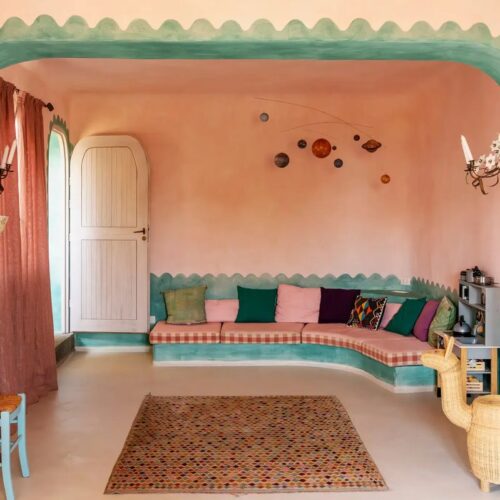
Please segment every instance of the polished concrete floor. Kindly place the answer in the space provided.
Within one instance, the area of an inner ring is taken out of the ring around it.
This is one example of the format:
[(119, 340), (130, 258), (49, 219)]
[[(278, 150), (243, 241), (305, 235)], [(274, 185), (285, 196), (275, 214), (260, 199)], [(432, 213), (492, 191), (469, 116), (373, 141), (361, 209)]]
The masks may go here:
[[(289, 498), (323, 500), (337, 497), (342, 499), (425, 500), (500, 498), (500, 487), (495, 487), (489, 495), (480, 493), (477, 482), (469, 471), (464, 432), (450, 424), (441, 412), (439, 400), (431, 393), (398, 395), (389, 392), (361, 376), (352, 373), (316, 368), (290, 367), (196, 367), (182, 368), (153, 367), (149, 353), (103, 354), (75, 353), (59, 367), (59, 389), (28, 409), (28, 449), (32, 474), (29, 479), (21, 479), (17, 464), (14, 469), (16, 500), (89, 500), (105, 498), (102, 492), (144, 395), (150, 392), (156, 395), (336, 395), (343, 402), (364, 442), (388, 484), (389, 491), (368, 493), (323, 493), (252, 495), (244, 496), (248, 500)], [(160, 498), (200, 500), (231, 499), (230, 495), (159, 495), (122, 495), (121, 498), (135, 500)]]

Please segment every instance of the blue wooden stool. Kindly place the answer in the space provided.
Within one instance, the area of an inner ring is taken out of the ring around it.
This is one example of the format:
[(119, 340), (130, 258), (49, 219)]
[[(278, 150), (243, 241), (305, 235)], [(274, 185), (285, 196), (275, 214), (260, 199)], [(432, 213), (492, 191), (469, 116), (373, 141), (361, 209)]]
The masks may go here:
[[(0, 420), (1, 466), (6, 498), (6, 500), (14, 500), (14, 494), (12, 482), (10, 459), (11, 453), (18, 447), (21, 469), (23, 477), (29, 477), (30, 474), (29, 469), (26, 448), (26, 424), (25, 420), (26, 410), (26, 399), (24, 394), (18, 395), (0, 395)], [(12, 424), (17, 424), (17, 439), (11, 443), (10, 429)]]

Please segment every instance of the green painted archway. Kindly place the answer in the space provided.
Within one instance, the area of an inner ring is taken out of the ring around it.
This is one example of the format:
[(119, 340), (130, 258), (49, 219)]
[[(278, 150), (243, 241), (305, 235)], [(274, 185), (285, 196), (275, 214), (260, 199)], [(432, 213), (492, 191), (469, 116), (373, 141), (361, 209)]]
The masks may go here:
[(376, 32), (367, 21), (360, 19), (353, 21), (347, 30), (340, 30), (330, 19), (322, 19), (313, 28), (308, 28), (299, 20), (290, 21), (280, 32), (267, 20), (256, 21), (248, 30), (244, 30), (234, 21), (227, 21), (217, 30), (208, 20), (199, 20), (186, 30), (177, 21), (167, 20), (156, 30), (143, 20), (135, 20), (123, 31), (113, 19), (105, 18), (92, 28), (80, 17), (72, 17), (60, 27), (51, 16), (40, 16), (29, 26), (18, 18), (9, 18), (0, 30), (0, 68), (24, 61), (45, 58), (126, 58), (149, 59), (310, 59), (331, 60), (350, 59), (455, 61), (478, 67), (500, 84), (500, 37), (493, 37), (485, 24), (476, 24), (466, 31), (453, 22), (448, 22), (436, 31), (426, 22), (419, 22), (406, 32), (393, 22), (387, 22)]

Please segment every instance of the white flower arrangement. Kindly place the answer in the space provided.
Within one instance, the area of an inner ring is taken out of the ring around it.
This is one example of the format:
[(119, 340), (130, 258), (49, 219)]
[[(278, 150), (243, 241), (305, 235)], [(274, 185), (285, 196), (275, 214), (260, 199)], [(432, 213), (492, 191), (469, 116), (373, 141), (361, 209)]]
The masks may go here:
[(493, 183), (488, 186), (492, 187), (498, 184), (500, 180), (500, 133), (497, 138), (490, 144), (490, 153), (481, 155), (478, 159), (474, 160), (470, 149), (464, 136), (462, 136), (462, 145), (467, 164), (466, 175), (466, 181), (470, 175), (472, 178), (472, 184), (475, 188), (479, 187), (482, 193), (487, 195), (484, 182), (487, 178), (493, 180)]
[(492, 153), (496, 154), (497, 156), (500, 155), (500, 134), (499, 134), (497, 139), (493, 141), (491, 145), (491, 149)]

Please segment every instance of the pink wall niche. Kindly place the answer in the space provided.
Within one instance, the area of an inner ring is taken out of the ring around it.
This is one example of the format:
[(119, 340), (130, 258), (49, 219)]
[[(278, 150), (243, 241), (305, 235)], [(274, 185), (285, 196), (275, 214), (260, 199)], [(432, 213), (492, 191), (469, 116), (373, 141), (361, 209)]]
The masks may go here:
[[(413, 194), (411, 183), (414, 162), (412, 154), (413, 124), (407, 117), (417, 113), (413, 82), (422, 67), (398, 63), (399, 68), (388, 63), (350, 63), (237, 61), (233, 63), (224, 61), (196, 62), (187, 61), (156, 71), (161, 89), (149, 80), (149, 92), (141, 92), (138, 82), (117, 83), (119, 91), (112, 92), (107, 89), (75, 93), (71, 100), (71, 130), (73, 142), (87, 135), (107, 133), (126, 133), (136, 136), (142, 143), (149, 157), (151, 169), (151, 271), (155, 273), (280, 273), (293, 274), (392, 273), (404, 278), (412, 277), (412, 233), (407, 221), (418, 217), (418, 207), (410, 201)], [(299, 107), (259, 100), (258, 97), (273, 98), (319, 108), (352, 122), (368, 125), (365, 130), (384, 144), (376, 154), (366, 153), (353, 138), (356, 131), (343, 125), (321, 124), (288, 130), (296, 126), (330, 119), (320, 113)], [(310, 143), (323, 135), (339, 146), (327, 159), (316, 159), (309, 150), (297, 149), (297, 139), (304, 138)], [(273, 156), (282, 150), (290, 155), (290, 165), (282, 170), (274, 166)], [(380, 176), (387, 173), (393, 178), (389, 186), (380, 183)], [(262, 124), (258, 117), (263, 110), (270, 114), (270, 121)], [(332, 161), (339, 156), (344, 162), (344, 168), (335, 169)], [(148, 75), (148, 65), (138, 65)], [(394, 77), (389, 84), (385, 78), (388, 74)], [(171, 76), (162, 80), (163, 71)]]
[[(488, 76), (473, 68), (454, 63), (387, 61), (192, 61), (50, 60), (25, 63), (9, 70), (34, 75), (48, 91), (41, 96), (63, 94), (72, 142), (93, 134), (130, 134), (141, 140), (150, 162), (151, 271), (155, 273), (272, 273), (395, 274), (404, 280), (416, 276), (456, 288), (457, 272), (476, 264), (500, 279), (500, 269), (496, 258), (500, 242), (496, 213), (499, 209), (500, 185), (484, 196), (465, 183), (460, 134), (466, 134), (475, 156), (488, 151), (491, 140), (498, 134), (499, 88)], [(309, 109), (258, 100), (262, 97), (298, 103), (328, 111), (348, 121), (363, 124), (361, 136), (371, 135), (384, 144), (375, 154), (366, 153), (352, 139), (354, 130), (337, 124), (309, 124), (329, 119)], [(339, 149), (325, 160), (316, 159), (308, 150), (297, 149), (296, 141), (303, 137), (309, 142), (323, 136), (335, 142)], [(290, 155), (290, 165), (282, 170), (274, 167), (273, 156), (282, 150)], [(332, 165), (335, 157), (343, 158), (345, 167), (336, 170)], [(257, 116), (266, 110), (272, 119), (263, 125)], [(389, 174), (392, 180), (387, 186), (380, 183), (381, 174)]]

